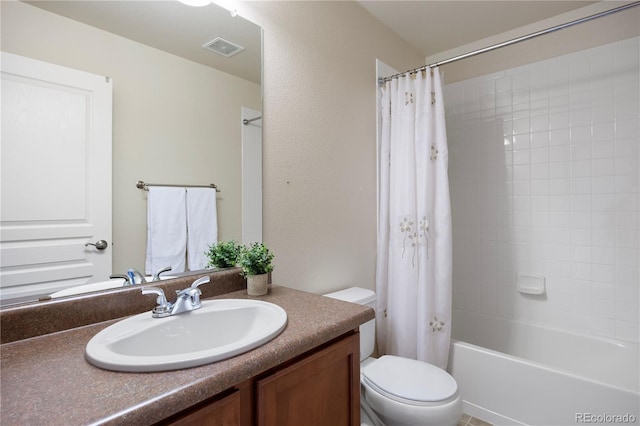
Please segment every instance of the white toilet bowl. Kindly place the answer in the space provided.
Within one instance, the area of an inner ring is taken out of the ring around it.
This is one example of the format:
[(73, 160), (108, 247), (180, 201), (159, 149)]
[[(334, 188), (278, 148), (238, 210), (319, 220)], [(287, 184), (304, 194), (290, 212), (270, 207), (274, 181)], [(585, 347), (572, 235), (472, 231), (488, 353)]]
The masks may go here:
[[(364, 424), (375, 426), (456, 426), (462, 415), (462, 402), (455, 379), (445, 371), (433, 365), (420, 361), (394, 356), (385, 355), (378, 359), (370, 358), (374, 348), (375, 328), (375, 319), (360, 326), (362, 411), (368, 415)], [(375, 309), (375, 295), (373, 291), (356, 287), (324, 295), (337, 299), (370, 306)]]
[(371, 409), (385, 426), (456, 426), (462, 414), (462, 403), (455, 380), (445, 371), (430, 364), (410, 359), (392, 356), (384, 356), (361, 367), (361, 381), (364, 399)]

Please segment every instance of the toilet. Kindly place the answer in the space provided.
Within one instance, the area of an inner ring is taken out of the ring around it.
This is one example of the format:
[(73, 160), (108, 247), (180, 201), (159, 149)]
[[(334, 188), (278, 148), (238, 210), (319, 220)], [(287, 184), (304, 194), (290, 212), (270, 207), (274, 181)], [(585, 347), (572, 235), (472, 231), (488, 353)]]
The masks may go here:
[[(462, 402), (455, 379), (444, 370), (425, 362), (395, 356), (385, 355), (377, 359), (372, 357), (375, 340), (375, 320), (371, 320), (360, 326), (361, 396), (361, 417), (362, 425), (373, 426), (456, 426), (462, 415)], [(375, 309), (376, 296), (373, 291), (357, 287), (352, 287), (347, 289), (327, 294), (324, 296), (345, 301), (369, 306)]]

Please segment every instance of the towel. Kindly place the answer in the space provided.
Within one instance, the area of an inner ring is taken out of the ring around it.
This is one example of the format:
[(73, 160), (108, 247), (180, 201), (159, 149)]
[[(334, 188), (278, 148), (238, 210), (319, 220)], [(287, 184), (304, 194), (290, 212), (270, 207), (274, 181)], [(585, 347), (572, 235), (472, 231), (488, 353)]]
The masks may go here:
[(206, 254), (209, 245), (217, 243), (218, 239), (217, 214), (216, 207), (216, 191), (212, 188), (187, 188), (187, 220), (186, 218), (188, 236), (187, 249), (188, 266), (189, 270), (196, 270), (205, 269), (208, 262), (208, 258)]
[(186, 193), (184, 188), (160, 187), (150, 187), (148, 197), (147, 222), (147, 254), (145, 266), (146, 274), (151, 275), (160, 269), (168, 266), (172, 266), (172, 273), (185, 271), (186, 246), (187, 240), (186, 217)]

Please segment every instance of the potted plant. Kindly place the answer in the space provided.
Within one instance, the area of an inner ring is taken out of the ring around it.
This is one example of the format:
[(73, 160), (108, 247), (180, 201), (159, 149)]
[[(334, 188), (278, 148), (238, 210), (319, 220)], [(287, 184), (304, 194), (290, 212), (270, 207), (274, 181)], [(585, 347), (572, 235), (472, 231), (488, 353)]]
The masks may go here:
[(239, 256), (242, 246), (232, 239), (231, 241), (216, 243), (209, 245), (209, 249), (206, 253), (209, 261), (207, 266), (211, 267), (222, 268), (234, 267), (237, 266)]
[(264, 243), (256, 242), (247, 247), (242, 247), (239, 258), (239, 264), (243, 271), (243, 273), (247, 279), (247, 291), (250, 296), (260, 296), (266, 294), (268, 290), (268, 274), (273, 271), (272, 261), (274, 256)]

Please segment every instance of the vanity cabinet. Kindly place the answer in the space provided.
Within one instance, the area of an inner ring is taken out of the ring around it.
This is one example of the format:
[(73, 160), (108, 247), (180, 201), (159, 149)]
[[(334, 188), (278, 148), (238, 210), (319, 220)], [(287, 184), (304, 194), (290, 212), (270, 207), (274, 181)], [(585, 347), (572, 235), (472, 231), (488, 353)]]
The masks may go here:
[(252, 425), (253, 419), (251, 395), (251, 380), (232, 389), (203, 402), (158, 424), (157, 426), (161, 425), (182, 426), (248, 426)]
[(203, 403), (163, 423), (173, 425), (247, 426), (251, 425), (264, 426), (360, 426), (359, 334), (355, 332), (343, 336), (290, 362), (272, 369), (209, 401)]

